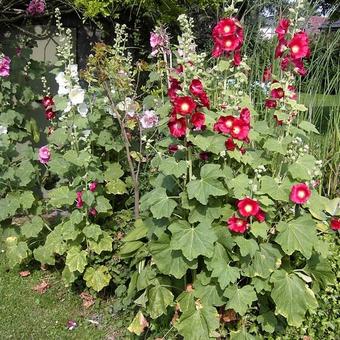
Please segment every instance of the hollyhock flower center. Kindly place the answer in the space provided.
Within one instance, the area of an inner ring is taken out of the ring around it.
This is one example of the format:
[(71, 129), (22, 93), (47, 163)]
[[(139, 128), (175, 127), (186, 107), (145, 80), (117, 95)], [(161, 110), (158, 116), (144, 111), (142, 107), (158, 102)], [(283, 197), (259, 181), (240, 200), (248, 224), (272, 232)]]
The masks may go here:
[(185, 112), (187, 112), (189, 109), (189, 105), (187, 103), (183, 103), (181, 106), (181, 110)]
[(295, 54), (299, 52), (300, 48), (298, 45), (293, 45), (291, 48), (292, 52)]
[(237, 126), (235, 127), (233, 127), (233, 133), (235, 134), (239, 134), (241, 132), (241, 128)]
[(248, 211), (248, 213), (252, 211), (253, 209), (251, 205), (249, 204), (247, 204), (244, 208), (247, 213)]
[(224, 31), (225, 33), (229, 33), (231, 31), (231, 27), (228, 25), (227, 24), (224, 28)]
[(297, 193), (297, 196), (302, 199), (303, 198), (305, 198), (306, 194), (307, 193), (303, 190), (299, 190)]
[(231, 47), (232, 45), (232, 41), (228, 39), (228, 40), (225, 41), (225, 46), (227, 47)]

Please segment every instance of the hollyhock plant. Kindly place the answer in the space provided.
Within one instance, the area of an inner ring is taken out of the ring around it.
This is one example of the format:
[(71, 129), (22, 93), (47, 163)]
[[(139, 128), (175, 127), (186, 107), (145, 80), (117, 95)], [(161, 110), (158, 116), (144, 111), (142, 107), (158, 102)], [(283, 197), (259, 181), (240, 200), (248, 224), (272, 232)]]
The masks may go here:
[(179, 138), (185, 136), (187, 127), (185, 118), (181, 118), (177, 119), (176, 117), (171, 117), (168, 123), (169, 130), (171, 135), (174, 137)]
[(184, 96), (180, 97), (176, 97), (174, 100), (174, 112), (183, 116), (192, 114), (196, 107), (196, 104), (192, 98), (188, 96)]
[(198, 79), (193, 79), (191, 82), (189, 89), (190, 92), (195, 96), (200, 97), (204, 92), (205, 94), (202, 82)]
[(241, 233), (241, 234), (245, 233), (249, 226), (249, 225), (246, 220), (233, 216), (227, 220), (228, 228), (230, 230), (236, 233)]
[(51, 152), (48, 146), (44, 146), (39, 149), (39, 153), (38, 154), (40, 163), (45, 164), (47, 164), (51, 159)]
[(179, 149), (177, 144), (170, 144), (168, 147), (168, 152), (172, 154), (175, 154), (178, 150)]
[(266, 215), (264, 211), (260, 209), (259, 210), (258, 212), (255, 216), (256, 219), (261, 223), (265, 221)]
[(152, 49), (151, 56), (156, 56), (161, 53), (169, 53), (169, 40), (170, 40), (169, 36), (166, 31), (167, 30), (162, 27), (156, 27), (155, 31), (150, 33), (150, 45)]
[(298, 32), (293, 35), (293, 38), (289, 41), (287, 46), (289, 47), (290, 51), (290, 55), (292, 59), (299, 59), (307, 57), (309, 57), (310, 53), (308, 38), (307, 34), (304, 32)]
[(8, 77), (10, 74), (10, 67), (11, 59), (7, 56), (0, 56), (0, 77)]
[(218, 121), (215, 123), (214, 127), (214, 131), (225, 134), (229, 134), (230, 133), (233, 126), (233, 121), (234, 123), (235, 117), (230, 115), (228, 116), (223, 116), (219, 117)]
[(47, 120), (53, 120), (56, 116), (55, 112), (51, 109), (47, 109), (45, 112), (45, 116)]
[(251, 114), (249, 109), (245, 107), (246, 108), (242, 108), (240, 112), (240, 119), (246, 124), (250, 124)]
[(255, 216), (259, 213), (260, 209), (259, 203), (257, 201), (247, 197), (238, 202), (237, 205), (239, 213), (244, 217)]
[(311, 192), (307, 184), (303, 183), (298, 183), (300, 184), (293, 185), (291, 189), (290, 196), (289, 196), (291, 201), (297, 204), (305, 204), (309, 199), (311, 195)]
[(340, 230), (340, 218), (334, 218), (336, 217), (332, 218), (330, 222), (330, 226), (332, 230), (336, 231)]
[(191, 122), (195, 128), (201, 130), (205, 124), (205, 115), (203, 113), (199, 112), (195, 112), (191, 117)]
[(264, 82), (269, 82), (271, 80), (272, 76), (272, 66), (270, 66), (265, 68), (263, 73), (262, 80)]
[(89, 215), (95, 217), (98, 213), (96, 209), (94, 208), (90, 208), (89, 211)]
[(281, 19), (275, 31), (277, 33), (279, 41), (282, 41), (287, 33), (288, 33), (288, 29), (290, 25), (290, 20), (288, 19)]
[(210, 106), (210, 102), (209, 98), (205, 92), (203, 92), (199, 97), (200, 102), (202, 106), (208, 108), (209, 110)]

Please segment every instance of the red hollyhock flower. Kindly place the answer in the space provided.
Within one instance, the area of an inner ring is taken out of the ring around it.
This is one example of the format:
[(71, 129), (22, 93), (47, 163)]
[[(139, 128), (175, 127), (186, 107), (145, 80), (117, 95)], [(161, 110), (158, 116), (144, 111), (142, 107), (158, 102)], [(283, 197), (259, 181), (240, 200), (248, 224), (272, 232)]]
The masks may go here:
[(209, 110), (210, 106), (210, 101), (206, 93), (204, 91), (200, 96), (199, 98), (202, 106), (207, 107)]
[(181, 97), (176, 97), (174, 100), (174, 112), (180, 114), (184, 116), (186, 115), (190, 115), (195, 109), (196, 108), (196, 104), (192, 98), (188, 96), (183, 96)]
[(335, 217), (331, 219), (330, 224), (331, 229), (333, 229), (335, 231), (340, 230), (340, 220), (339, 218), (335, 218)]
[(304, 76), (307, 74), (307, 70), (304, 67), (304, 65), (302, 59), (293, 59), (292, 62), (294, 65), (294, 71), (299, 74), (299, 75)]
[(199, 157), (201, 160), (206, 161), (209, 159), (209, 153), (207, 152), (200, 152)]
[(79, 209), (83, 207), (84, 203), (82, 199), (83, 192), (77, 192), (76, 195), (77, 195), (76, 202), (76, 207)]
[(216, 132), (227, 134), (231, 132), (231, 128), (232, 128), (235, 117), (234, 117), (230, 115), (228, 116), (223, 116), (219, 117), (218, 121), (215, 123), (214, 127), (214, 131), (218, 131)]
[(280, 40), (284, 39), (284, 36), (287, 34), (290, 23), (290, 20), (288, 19), (281, 19), (276, 29), (275, 30), (278, 36), (279, 41)]
[(248, 225), (247, 221), (237, 217), (233, 216), (227, 220), (229, 230), (230, 230), (237, 233), (245, 233), (249, 225)]
[(311, 195), (311, 192), (308, 186), (304, 183), (298, 183), (300, 184), (293, 185), (291, 189), (290, 196), (290, 200), (295, 203), (298, 204), (303, 204), (307, 202)]
[(199, 97), (200, 96), (204, 93), (204, 90), (202, 82), (198, 79), (193, 79), (191, 82), (189, 89), (191, 93), (195, 96)]
[(271, 92), (271, 97), (276, 99), (280, 99), (284, 97), (285, 95), (283, 88), (280, 87), (280, 88), (273, 89)]
[(273, 118), (275, 119), (278, 126), (282, 126), (283, 124), (283, 120), (279, 120), (276, 114), (275, 116), (274, 114)]
[(290, 54), (293, 60), (294, 59), (300, 59), (305, 57), (309, 57), (310, 53), (310, 50), (308, 44), (308, 37), (306, 33), (302, 32), (299, 32), (294, 34), (293, 38), (289, 41), (288, 46), (290, 50)]
[(215, 44), (213, 48), (212, 55), (212, 57), (216, 58), (220, 57), (223, 53), (223, 49), (222, 48), (219, 44)]
[(172, 154), (176, 153), (178, 150), (178, 145), (176, 144), (170, 144), (168, 147), (168, 152)]
[(174, 137), (179, 138), (185, 136), (186, 132), (186, 122), (185, 118), (182, 118), (178, 119), (175, 117), (171, 117), (168, 123), (169, 131), (170, 129), (170, 134)]
[(241, 54), (239, 49), (235, 50), (233, 58), (233, 65), (235, 66), (239, 66), (241, 63), (242, 59)]
[(244, 147), (240, 147), (239, 150), (241, 153), (241, 154), (245, 154), (246, 153), (246, 149)]
[(49, 109), (45, 111), (45, 116), (47, 120), (53, 120), (56, 116), (52, 109)]
[(286, 41), (284, 40), (279, 40), (278, 44), (275, 50), (275, 59), (280, 58), (281, 58), (286, 47)]
[(198, 129), (202, 129), (202, 128), (205, 124), (205, 116), (204, 114), (199, 112), (195, 112), (191, 117), (191, 122), (194, 126), (194, 127)]
[(265, 107), (270, 109), (278, 107), (277, 106), (277, 104), (276, 100), (268, 99), (265, 102)]
[(267, 82), (271, 80), (272, 76), (272, 66), (268, 67), (267, 66), (264, 70), (263, 74), (262, 79), (263, 82)]
[(178, 80), (174, 78), (171, 77), (170, 80), (170, 86), (168, 90), (168, 96), (172, 102), (173, 101), (177, 96), (177, 91), (182, 89)]
[(236, 119), (233, 120), (232, 129), (231, 127), (230, 133), (233, 138), (240, 140), (245, 140), (248, 136), (250, 129), (249, 125), (244, 123), (244, 121), (236, 118)]
[(281, 70), (286, 71), (287, 71), (289, 66), (291, 62), (290, 58), (289, 57), (285, 57), (281, 60), (280, 65)]
[(233, 140), (232, 138), (228, 138), (225, 142), (225, 146), (228, 151), (234, 151), (236, 147), (236, 145)]
[(238, 209), (240, 214), (245, 217), (254, 216), (260, 211), (260, 207), (258, 202), (257, 201), (247, 197), (238, 202), (237, 205)]
[(245, 107), (246, 108), (242, 108), (240, 114), (240, 119), (244, 121), (245, 124), (250, 124), (250, 115), (251, 117), (250, 111), (249, 109)]
[(261, 209), (260, 208), (258, 212), (255, 216), (256, 219), (261, 223), (265, 221), (265, 216), (266, 218), (265, 212)]
[(41, 102), (44, 107), (47, 108), (54, 105), (54, 103), (53, 98), (49, 96), (45, 96), (42, 100)]
[(178, 64), (175, 68), (176, 69), (174, 69), (176, 73), (181, 74), (184, 70), (184, 68), (182, 64)]
[(241, 43), (241, 42), (238, 36), (234, 35), (230, 35), (217, 40), (218, 45), (220, 45), (223, 50), (227, 52), (232, 51), (234, 51), (240, 47)]
[(212, 36), (213, 34), (213, 38), (217, 38), (228, 35), (231, 35), (235, 33), (237, 28), (235, 20), (231, 18), (226, 18), (219, 21), (214, 28), (213, 31)]
[(296, 88), (294, 86), (290, 85), (289, 84), (288, 89), (291, 93), (292, 92), (289, 96), (290, 99), (294, 100), (298, 99), (297, 98)]

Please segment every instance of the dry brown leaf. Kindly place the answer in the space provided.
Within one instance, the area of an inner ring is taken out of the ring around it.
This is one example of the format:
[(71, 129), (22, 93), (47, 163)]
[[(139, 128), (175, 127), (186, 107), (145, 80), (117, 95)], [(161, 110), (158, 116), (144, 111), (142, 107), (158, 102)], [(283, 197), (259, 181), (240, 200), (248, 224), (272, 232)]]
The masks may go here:
[(95, 302), (95, 298), (90, 294), (89, 293), (84, 291), (80, 294), (80, 298), (81, 298), (83, 302), (82, 304), (84, 308), (88, 308), (92, 306)]
[(43, 280), (43, 281), (34, 287), (34, 288), (32, 289), (40, 294), (44, 294), (47, 290), (49, 287), (50, 289), (50, 284), (45, 280)]
[(30, 271), (22, 271), (18, 273), (20, 274), (19, 275), (22, 277), (26, 277), (30, 276), (31, 272), (30, 274)]
[(237, 313), (232, 309), (228, 309), (222, 314), (222, 318), (223, 322), (228, 323), (233, 322), (238, 320)]

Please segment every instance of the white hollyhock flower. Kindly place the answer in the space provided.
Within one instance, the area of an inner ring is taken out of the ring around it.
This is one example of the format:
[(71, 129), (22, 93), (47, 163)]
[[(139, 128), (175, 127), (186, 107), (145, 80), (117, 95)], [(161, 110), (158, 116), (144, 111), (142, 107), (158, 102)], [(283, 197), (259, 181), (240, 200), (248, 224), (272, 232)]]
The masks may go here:
[(65, 77), (65, 73), (63, 72), (59, 72), (56, 77), (55, 79), (59, 86), (58, 93), (60, 95), (66, 95), (70, 92), (71, 84), (69, 80)]
[(7, 131), (7, 127), (0, 125), (0, 135), (7, 134), (8, 130)]
[(67, 113), (71, 111), (72, 107), (72, 105), (70, 101), (68, 101), (66, 108), (62, 111), (65, 113)]
[(77, 108), (77, 109), (79, 113), (82, 117), (86, 117), (88, 112), (88, 108), (87, 104), (83, 102), (84, 103), (79, 104)]
[(155, 112), (154, 110), (146, 110), (145, 112), (144, 110), (144, 115), (141, 117), (140, 122), (143, 128), (146, 129), (154, 127), (158, 122), (158, 117)]
[(72, 78), (76, 80), (78, 80), (78, 65), (76, 64), (72, 64), (68, 66), (68, 69)]
[(134, 117), (136, 112), (135, 112), (137, 108), (136, 104), (130, 97), (126, 97), (125, 100), (119, 103), (118, 102), (117, 108), (121, 111), (125, 111), (127, 115), (131, 117), (131, 118)]
[(85, 91), (78, 86), (75, 87), (70, 90), (69, 94), (69, 98), (72, 104), (72, 105), (76, 105), (84, 103)]

